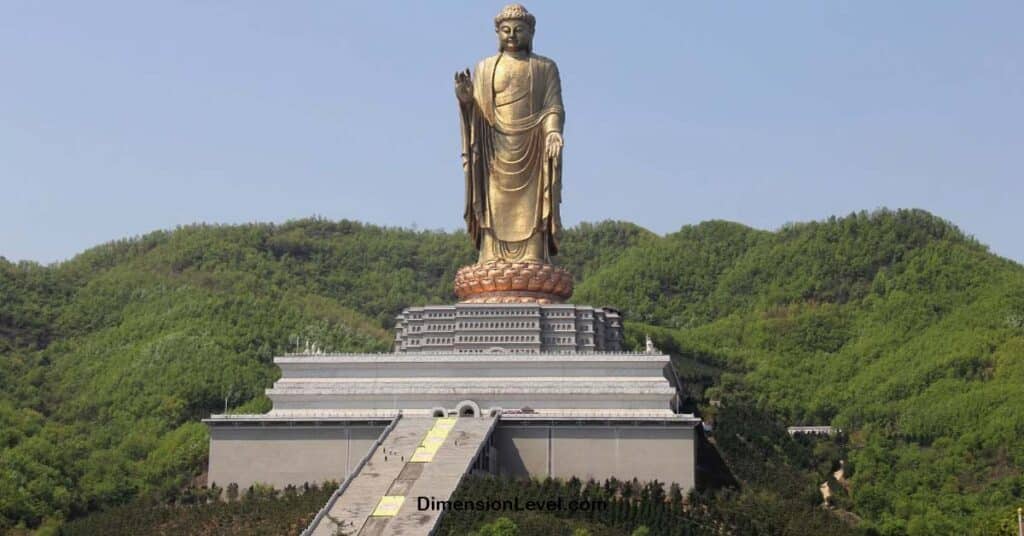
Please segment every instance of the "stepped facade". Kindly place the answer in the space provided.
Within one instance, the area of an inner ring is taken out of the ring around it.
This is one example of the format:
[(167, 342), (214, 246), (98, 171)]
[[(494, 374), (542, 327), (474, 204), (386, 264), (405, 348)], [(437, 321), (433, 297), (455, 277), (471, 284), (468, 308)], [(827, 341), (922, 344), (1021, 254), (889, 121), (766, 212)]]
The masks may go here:
[(543, 304), (537, 303), (499, 304), (460, 303), (455, 305), (448, 305), (407, 308), (396, 319), (395, 351), (401, 353), (478, 353), (497, 352), (534, 354), (539, 353), (579, 353), (622, 350), (622, 327), (620, 313), (614, 309), (564, 304)]

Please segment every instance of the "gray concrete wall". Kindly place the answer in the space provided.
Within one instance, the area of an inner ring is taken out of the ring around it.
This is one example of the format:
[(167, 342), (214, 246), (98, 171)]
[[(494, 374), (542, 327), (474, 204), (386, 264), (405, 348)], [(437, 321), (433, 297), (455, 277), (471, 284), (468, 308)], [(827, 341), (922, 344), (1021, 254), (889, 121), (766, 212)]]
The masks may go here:
[(528, 476), (542, 478), (550, 476), (566, 479), (575, 476), (583, 480), (590, 478), (600, 481), (613, 476), (620, 479), (658, 480), (666, 483), (677, 482), (684, 490), (694, 487), (696, 459), (695, 429), (691, 427), (610, 426), (578, 425), (520, 426), (500, 424), (494, 435), (494, 446), (497, 451), (498, 474), (522, 477)]
[(366, 453), (383, 430), (384, 426), (325, 426), (253, 427), (211, 426), (210, 434), (209, 482), (215, 482), (223, 488), (233, 481), (243, 489), (255, 483), (269, 484), (281, 489), (289, 484), (300, 485), (305, 482), (341, 481)]
[(518, 477), (538, 476), (542, 477), (547, 476), (548, 468), (549, 432), (547, 427), (537, 427), (509, 426), (499, 422), (497, 429), (493, 433), (492, 443), (497, 452), (497, 466), (499, 475)]
[[(603, 480), (613, 476), (620, 479), (658, 480), (666, 483), (677, 482), (685, 490), (695, 486), (696, 446), (695, 428), (686, 426), (580, 425), (571, 423), (549, 425), (533, 424), (528, 426), (501, 422), (492, 436), (497, 474), (516, 477), (553, 477)], [(281, 488), (289, 484), (300, 485), (305, 482), (320, 482), (331, 479), (341, 481), (366, 453), (383, 430), (383, 426), (354, 425), (350, 426), (284, 426), (253, 427), (211, 426), (209, 481), (224, 487), (234, 481), (243, 489), (258, 482)]]

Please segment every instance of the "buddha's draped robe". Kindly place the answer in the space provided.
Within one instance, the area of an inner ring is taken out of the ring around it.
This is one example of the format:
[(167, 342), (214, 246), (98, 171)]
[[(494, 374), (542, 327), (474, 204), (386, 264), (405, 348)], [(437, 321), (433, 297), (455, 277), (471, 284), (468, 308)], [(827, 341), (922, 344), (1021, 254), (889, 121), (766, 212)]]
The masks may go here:
[(493, 259), (546, 261), (557, 252), (561, 226), (559, 211), (561, 192), (561, 159), (547, 158), (545, 144), (547, 135), (553, 131), (560, 132), (564, 116), (559, 75), (556, 64), (552, 60), (533, 54), (528, 55), (530, 83), (518, 84), (529, 94), (512, 96), (527, 99), (528, 106), (517, 105), (518, 115), (510, 118), (508, 112), (498, 113), (495, 107), (506, 102), (495, 102), (495, 71), (502, 54), (483, 59), (477, 66), (473, 79), (473, 102), (460, 103), (466, 192), (465, 217), (468, 231), (480, 253), (480, 262)]

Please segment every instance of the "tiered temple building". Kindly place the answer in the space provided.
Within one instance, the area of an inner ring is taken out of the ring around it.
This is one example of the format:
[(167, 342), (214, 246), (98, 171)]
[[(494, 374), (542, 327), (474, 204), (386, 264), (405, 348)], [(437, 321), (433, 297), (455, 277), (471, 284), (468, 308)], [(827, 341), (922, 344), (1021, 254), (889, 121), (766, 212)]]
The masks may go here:
[(442, 306), (431, 306), (408, 308), (396, 318), (395, 351), (401, 353), (441, 352), (472, 353), (503, 352), (512, 353), (551, 353), (613, 351), (622, 351), (622, 327), (620, 313), (614, 309), (566, 304), (457, 304)]

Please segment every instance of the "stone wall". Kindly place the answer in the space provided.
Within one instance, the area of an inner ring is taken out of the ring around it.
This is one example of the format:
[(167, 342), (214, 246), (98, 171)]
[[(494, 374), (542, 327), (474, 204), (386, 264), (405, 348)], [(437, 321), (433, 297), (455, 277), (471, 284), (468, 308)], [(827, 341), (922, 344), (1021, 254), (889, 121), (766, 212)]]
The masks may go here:
[(291, 484), (298, 485), (329, 480), (341, 482), (358, 463), (387, 425), (353, 425), (343, 424), (315, 426), (210, 426), (210, 453), (208, 481), (224, 487), (233, 482), (243, 489), (255, 483), (269, 484), (279, 489)]
[[(685, 491), (695, 486), (696, 432), (693, 423), (650, 424), (641, 421), (614, 423), (521, 423), (511, 420), (499, 423), (491, 439), (493, 467), (499, 475), (518, 477), (553, 477), (603, 480), (613, 476), (620, 479), (658, 480), (665, 483), (677, 482)], [(332, 423), (328, 425), (310, 426), (210, 425), (210, 481), (224, 487), (233, 481), (243, 489), (255, 483), (269, 484), (281, 489), (289, 484), (300, 485), (305, 482), (342, 481), (368, 451), (385, 426)]]
[(614, 476), (619, 479), (658, 480), (665, 483), (676, 482), (685, 490), (695, 487), (696, 443), (696, 432), (693, 426), (657, 426), (573, 424), (519, 425), (512, 423), (501, 423), (492, 440), (497, 460), (497, 473), (506, 476), (543, 478), (549, 476), (565, 479), (575, 476), (585, 481), (590, 478), (600, 481)]

